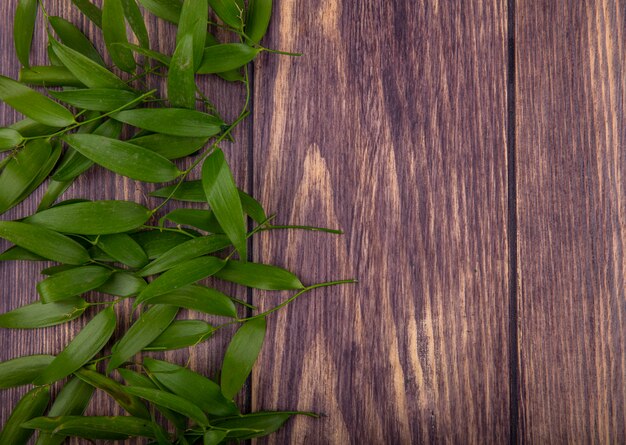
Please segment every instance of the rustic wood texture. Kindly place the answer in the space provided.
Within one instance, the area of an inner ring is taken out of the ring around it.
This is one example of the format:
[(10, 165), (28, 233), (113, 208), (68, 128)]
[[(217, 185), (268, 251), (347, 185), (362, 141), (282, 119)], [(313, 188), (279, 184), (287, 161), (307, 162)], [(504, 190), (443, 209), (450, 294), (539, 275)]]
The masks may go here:
[(624, 292), (624, 245), (626, 241), (623, 210), (625, 204), (624, 159), (625, 138), (624, 121), (626, 50), (624, 30), (626, 3), (622, 1), (599, 1), (591, 2), (518, 0), (516, 22), (517, 165), (519, 285), (520, 391), (520, 439), (529, 443), (623, 443), (626, 439), (626, 328)]
[[(299, 417), (289, 427), (262, 443), (283, 444), (314, 444), (507, 443), (509, 434), (508, 357), (508, 282), (506, 122), (506, 5), (504, 1), (376, 2), (309, 1), (281, 0), (266, 45), (283, 50), (304, 52), (303, 58), (265, 57), (256, 65), (254, 119), (254, 191), (271, 210), (279, 212), (279, 223), (308, 223), (345, 229), (344, 237), (305, 233), (266, 234), (255, 243), (255, 258), (275, 261), (303, 273), (307, 283), (355, 277), (361, 284), (317, 291), (270, 320), (270, 335), (252, 382), (253, 408), (316, 410), (327, 415), (320, 420)], [(255, 295), (255, 304), (268, 305), (275, 300), (266, 295)]]

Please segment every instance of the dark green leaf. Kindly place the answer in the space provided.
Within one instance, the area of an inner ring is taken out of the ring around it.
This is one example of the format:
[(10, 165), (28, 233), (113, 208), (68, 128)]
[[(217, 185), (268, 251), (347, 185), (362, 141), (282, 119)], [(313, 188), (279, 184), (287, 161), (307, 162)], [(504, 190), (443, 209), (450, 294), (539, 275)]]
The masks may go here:
[(49, 158), (45, 161), (40, 170), (28, 187), (12, 205), (16, 205), (29, 197), (47, 178), (55, 166), (62, 152), (62, 145), (57, 141), (53, 141), (52, 152)]
[(52, 96), (66, 103), (78, 108), (106, 112), (115, 110), (123, 107), (130, 102), (137, 100), (139, 94), (126, 90), (100, 89), (83, 89), (60, 91), (49, 91)]
[(237, 317), (236, 309), (231, 299), (221, 292), (207, 287), (195, 285), (190, 285), (177, 290), (170, 293), (155, 297), (150, 299), (150, 304), (168, 304), (187, 309), (203, 312), (209, 314), (234, 318)]
[(85, 85), (92, 88), (129, 89), (127, 85), (117, 76), (108, 70), (92, 60), (78, 52), (52, 39), (49, 41), (55, 53), (69, 71)]
[(15, 48), (18, 59), (24, 67), (29, 67), (29, 60), (38, 8), (38, 0), (18, 0), (14, 19), (13, 36)]
[(123, 386), (114, 380), (91, 369), (82, 368), (75, 373), (78, 378), (92, 386), (105, 392), (111, 396), (120, 406), (130, 414), (134, 416), (146, 419), (150, 419), (150, 414), (144, 403), (138, 398), (130, 395), (124, 391)]
[(14, 408), (9, 418), (8, 418), (0, 435), (0, 444), (23, 445), (28, 443), (34, 431), (27, 429), (23, 429), (21, 425), (35, 417), (42, 415), (46, 408), (50, 399), (50, 387), (39, 387), (31, 390), (23, 396)]
[(49, 432), (66, 436), (74, 436), (87, 439), (118, 440), (128, 439), (132, 437), (147, 437), (151, 438), (155, 436), (153, 423), (148, 420), (135, 417), (125, 416), (106, 417), (94, 416), (63, 416), (59, 417), (39, 417), (23, 424), (23, 428), (39, 429), (43, 431)]
[(0, 152), (12, 149), (18, 145), (23, 141), (23, 138), (19, 132), (13, 129), (9, 128), (0, 128)]
[(148, 346), (144, 350), (173, 350), (196, 345), (208, 339), (214, 333), (214, 328), (209, 324), (200, 320), (179, 320), (173, 322), (163, 333)]
[(223, 267), (226, 262), (218, 257), (207, 256), (190, 260), (179, 264), (158, 277), (147, 286), (141, 293), (135, 301), (135, 305), (146, 302), (153, 297), (165, 294), (201, 280), (213, 275)]
[(132, 72), (136, 67), (136, 63), (132, 52), (128, 49), (122, 46), (113, 45), (116, 43), (127, 43), (126, 25), (122, 0), (103, 0), (103, 5), (102, 9), (103, 15), (102, 25), (104, 40), (111, 58), (117, 67), (126, 72)]
[(46, 258), (39, 255), (33, 253), (21, 247), (17, 246), (13, 246), (1, 253), (0, 256), (0, 261), (46, 261)]
[(4, 328), (21, 329), (27, 329), (47, 327), (65, 323), (78, 317), (84, 313), (88, 305), (82, 298), (71, 298), (62, 302), (46, 304), (39, 302), (32, 303), (15, 309), (0, 315), (0, 327)]
[(259, 354), (262, 347), (266, 331), (266, 322), (265, 318), (258, 318), (247, 322), (242, 325), (234, 336), (226, 352), (222, 368), (221, 377), (221, 384), (222, 392), (227, 399), (231, 399), (238, 393), (245, 383)]
[(147, 48), (150, 46), (148, 32), (141, 12), (135, 0), (122, 0), (125, 17), (137, 39), (142, 47)]
[[(91, 400), (94, 390), (91, 386), (76, 378), (73, 378), (65, 384), (55, 399), (47, 415), (53, 417), (69, 415), (82, 415)], [(61, 435), (53, 434), (49, 432), (41, 432), (36, 442), (36, 445), (61, 445), (65, 440), (65, 436)]]
[(13, 108), (21, 113), (42, 124), (54, 127), (62, 127), (71, 125), (76, 122), (71, 112), (59, 104), (26, 86), (4, 76), (0, 76), (0, 99)]
[(182, 7), (182, 2), (178, 0), (140, 0), (140, 3), (150, 12), (158, 17), (173, 23), (178, 23)]
[(272, 13), (272, 0), (249, 0), (248, 7), (248, 15), (245, 27), (245, 31), (251, 42), (252, 43), (259, 43), (266, 33), (268, 28)]
[(168, 89), (168, 97), (170, 104), (174, 107), (187, 108), (195, 110), (196, 104), (196, 88), (193, 59), (193, 36), (190, 34), (185, 34), (179, 41), (171, 60), (167, 83)]
[[(244, 415), (227, 419), (222, 419), (215, 421), (213, 426), (230, 430), (228, 436), (242, 440), (266, 436), (276, 431), (295, 413), (289, 412), (259, 412), (256, 413)], [(245, 432), (246, 429), (251, 430), (251, 432)]]
[(116, 260), (128, 266), (135, 268), (140, 268), (146, 265), (148, 261), (148, 257), (139, 244), (135, 241), (127, 234), (120, 234), (108, 235), (99, 237), (97, 245), (106, 253)]
[(225, 267), (215, 274), (217, 278), (249, 287), (265, 290), (294, 290), (303, 289), (304, 285), (300, 281), (297, 276), (286, 270), (275, 266), (257, 263), (246, 263), (230, 260)]
[(170, 108), (155, 108), (153, 109), (143, 109), (129, 110), (116, 113), (112, 115), (113, 118), (130, 125), (147, 130), (176, 136), (189, 137), (210, 137), (216, 135), (221, 131), (221, 127), (224, 123), (218, 118), (212, 115), (193, 110)]
[(131, 326), (123, 337), (113, 346), (111, 358), (107, 367), (107, 372), (110, 373), (151, 343), (172, 323), (178, 312), (178, 307), (167, 305), (155, 305), (142, 314), (136, 322)]
[(173, 393), (193, 403), (207, 413), (216, 416), (227, 416), (239, 414), (233, 402), (228, 400), (222, 395), (220, 387), (213, 381), (203, 376), (184, 367), (178, 366), (174, 364), (150, 358), (144, 358), (144, 365), (149, 371), (152, 376), (160, 383)]
[(148, 182), (163, 182), (170, 181), (178, 177), (182, 173), (171, 161), (152, 151), (136, 145), (114, 139), (96, 135), (82, 134), (71, 134), (62, 138), (71, 146), (85, 156), (104, 167), (117, 173), (138, 180)]
[(88, 252), (77, 242), (63, 235), (48, 229), (30, 224), (17, 222), (4, 221), (0, 221), (0, 236), (15, 244), (36, 254), (51, 260), (65, 263), (79, 265), (88, 262), (90, 259)]
[(101, 286), (96, 289), (96, 291), (124, 298), (137, 295), (147, 286), (147, 283), (142, 279), (130, 273), (120, 272), (116, 272)]
[(74, 265), (62, 264), (63, 265), (58, 265), (49, 267), (42, 270), (41, 273), (42, 275), (51, 276), (64, 271), (71, 270), (76, 268), (78, 267)]
[(205, 160), (202, 170), (202, 181), (207, 200), (218, 222), (237, 250), (242, 261), (247, 261), (247, 248), (246, 225), (241, 202), (234, 180), (233, 176), (221, 150), (219, 148)]
[(49, 182), (48, 187), (36, 211), (41, 211), (47, 209), (52, 206), (57, 199), (70, 187), (73, 181), (67, 181), (61, 182), (51, 179)]
[(203, 441), (203, 445), (219, 445), (225, 439), (227, 435), (226, 431), (208, 430), (204, 435)]
[(55, 231), (68, 233), (90, 235), (102, 235), (126, 232), (141, 226), (149, 219), (151, 212), (146, 208), (136, 203), (129, 201), (96, 201), (92, 202), (80, 202), (51, 208), (35, 214), (27, 218), (28, 223), (39, 225)]
[[(223, 233), (223, 231), (214, 215), (212, 211), (208, 210), (179, 208), (174, 210), (163, 217), (162, 220), (168, 220), (178, 225), (194, 227), (212, 233)], [(230, 246), (230, 241), (227, 242)]]
[(216, 252), (230, 245), (230, 241), (225, 236), (217, 235), (209, 236), (191, 239), (176, 246), (164, 253), (151, 263), (142, 269), (138, 274), (141, 276), (147, 276), (162, 272), (178, 265), (186, 261), (205, 255)]
[(116, 318), (113, 307), (108, 307), (93, 318), (74, 338), (44, 371), (35, 379), (35, 384), (41, 385), (55, 382), (64, 378), (80, 368), (92, 359), (105, 345), (114, 332), (116, 324)]
[(267, 220), (267, 216), (263, 207), (258, 201), (251, 196), (244, 192), (239, 189), (239, 194), (244, 212), (250, 216), (253, 220), (259, 224), (265, 223)]
[(200, 74), (204, 74), (219, 73), (240, 68), (253, 60), (261, 50), (261, 49), (251, 47), (247, 45), (238, 43), (229, 43), (216, 45), (205, 48), (201, 64), (197, 71)]
[(31, 384), (50, 364), (54, 360), (54, 356), (48, 355), (33, 355), (15, 358), (0, 363), (0, 388), (2, 389)]
[(46, 87), (48, 88), (57, 86), (72, 87), (82, 87), (86, 86), (71, 73), (68, 69), (63, 66), (34, 66), (30, 68), (21, 68), (19, 75), (19, 81), (25, 84)]
[(168, 159), (176, 159), (185, 157), (194, 153), (204, 146), (208, 139), (204, 137), (195, 138), (191, 137), (180, 137), (156, 133), (131, 139), (130, 143), (141, 146), (155, 152)]
[(176, 246), (185, 242), (193, 238), (191, 235), (187, 235), (177, 232), (154, 230), (151, 230), (130, 234), (133, 239), (138, 242), (147, 254), (149, 259), (154, 259), (159, 257)]
[(236, 29), (242, 29), (245, 16), (245, 7), (242, 0), (209, 0), (209, 3), (219, 18), (226, 24)]
[(100, 54), (85, 35), (74, 25), (68, 21), (60, 17), (52, 16), (48, 18), (51, 25), (62, 42), (67, 46), (89, 58), (100, 65), (105, 66), (105, 64)]
[(96, 6), (88, 0), (71, 0), (74, 5), (87, 17), (98, 27), (102, 28), (102, 11)]
[(208, 0), (184, 0), (179, 21), (177, 37), (177, 47), (187, 37), (194, 48), (191, 50), (192, 70), (194, 71), (199, 67), (202, 59), (207, 33), (208, 11)]
[(94, 289), (100, 286), (106, 282), (113, 272), (110, 269), (99, 266), (83, 266), (57, 273), (42, 281), (37, 284), (37, 290), (41, 297), (42, 303), (50, 303), (63, 300), (77, 296)]
[(202, 426), (206, 426), (209, 422), (206, 416), (201, 409), (184, 398), (167, 392), (156, 389), (135, 387), (124, 387), (125, 391), (132, 395), (137, 396), (155, 404), (169, 409), (184, 415), (196, 422)]
[(52, 127), (46, 126), (29, 118), (25, 118), (9, 126), (9, 128), (13, 129), (17, 131), (24, 137), (34, 137), (48, 135), (54, 133), (61, 129), (57, 127)]

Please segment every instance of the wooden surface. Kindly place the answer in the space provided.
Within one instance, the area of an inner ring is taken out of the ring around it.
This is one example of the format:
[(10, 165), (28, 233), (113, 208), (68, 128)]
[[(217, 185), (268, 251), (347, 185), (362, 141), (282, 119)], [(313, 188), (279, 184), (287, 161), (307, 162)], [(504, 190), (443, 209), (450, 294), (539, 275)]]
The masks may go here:
[[(509, 0), (346, 2), (338, 0), (276, 0), (276, 16), (264, 45), (306, 54), (298, 59), (265, 54), (255, 63), (253, 115), (227, 151), (241, 185), (260, 199), (281, 223), (307, 223), (342, 228), (345, 236), (297, 232), (265, 233), (254, 241), (252, 256), (259, 261), (271, 261), (301, 272), (305, 283), (355, 277), (360, 284), (316, 291), (271, 319), (267, 344), (242, 401), (255, 409), (305, 409), (326, 414), (320, 419), (298, 418), (277, 435), (259, 442), (276, 444), (545, 443), (623, 443), (626, 439), (626, 329), (624, 291), (623, 219), (624, 79), (626, 5), (623, 1)], [(1, 359), (32, 353), (58, 351), (82, 325), (31, 332), (0, 331)], [(144, 186), (94, 168), (66, 196), (147, 200)], [(41, 265), (0, 264), (1, 311), (36, 299), (33, 283)], [(10, 36), (14, 2), (1, 2), (0, 73), (15, 76), (17, 65)], [(232, 116), (241, 104), (242, 90), (212, 79), (201, 86)], [(226, 336), (195, 350), (193, 368), (213, 372)], [(160, 50), (171, 50), (172, 28), (152, 19), (148, 26)], [(48, 10), (85, 25), (67, 0), (45, 0)], [(0, 419), (3, 423), (23, 389), (1, 392)], [(24, 216), (34, 210), (39, 195), (2, 219)], [(259, 306), (274, 304), (280, 297), (254, 293), (252, 297)], [(115, 409), (104, 396), (97, 398), (91, 412)], [(0, 123), (9, 124), (16, 116), (2, 106)], [(183, 362), (190, 354), (182, 350), (167, 357)], [(45, 48), (35, 51), (41, 63)]]

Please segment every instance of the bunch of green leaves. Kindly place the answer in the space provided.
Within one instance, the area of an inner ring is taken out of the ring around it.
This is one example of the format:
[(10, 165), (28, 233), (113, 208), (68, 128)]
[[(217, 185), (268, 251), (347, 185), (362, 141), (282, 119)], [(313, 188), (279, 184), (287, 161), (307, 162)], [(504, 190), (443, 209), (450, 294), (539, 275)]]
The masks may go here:
[[(0, 131), (0, 150), (9, 153), (0, 163), (0, 215), (20, 203), (49, 178), (47, 189), (36, 213), (20, 220), (0, 222), (0, 236), (14, 245), (0, 255), (0, 261), (51, 261), (57, 263), (41, 272), (47, 277), (36, 285), (39, 300), (0, 315), (0, 328), (34, 329), (57, 325), (96, 313), (58, 355), (24, 356), (0, 363), (0, 388), (35, 385), (18, 403), (0, 434), (0, 443), (24, 444), (39, 429), (38, 444), (59, 444), (71, 435), (93, 440), (146, 437), (159, 444), (224, 443), (267, 435), (278, 429), (289, 417), (299, 412), (261, 412), (243, 415), (233, 402), (255, 364), (265, 338), (267, 316), (315, 288), (351, 282), (344, 280), (305, 286), (294, 273), (276, 266), (248, 261), (248, 239), (259, 231), (288, 228), (335, 231), (304, 226), (274, 226), (260, 203), (237, 187), (220, 144), (233, 139), (232, 132), (247, 116), (250, 93), (247, 66), (261, 51), (272, 52), (259, 44), (269, 25), (272, 3), (266, 0), (169, 0), (104, 0), (101, 9), (88, 0), (71, 0), (101, 31), (108, 53), (118, 71), (109, 69), (91, 41), (73, 23), (48, 14), (39, 0), (18, 0), (14, 28), (15, 49), (22, 66), (19, 81), (0, 76), (0, 99), (26, 118)], [(172, 182), (151, 194), (164, 200), (154, 210), (130, 201), (58, 200), (76, 179), (95, 164), (135, 180), (154, 183)], [(218, 382), (179, 366), (145, 357), (142, 351), (162, 351), (195, 346), (211, 338), (217, 330), (235, 325), (239, 326), (225, 353)], [(248, 97), (234, 122), (226, 123), (195, 83), (202, 74), (215, 74), (228, 81), (244, 83)], [(206, 284), (206, 279), (236, 283), (251, 289), (296, 292), (292, 297), (265, 313)], [(178, 25), (175, 50), (170, 56), (151, 49), (142, 9)], [(48, 39), (49, 66), (30, 66), (30, 51), (38, 10), (43, 12)], [(96, 389), (109, 394), (129, 415), (114, 417), (82, 415)], [(117, 339), (113, 335), (122, 314), (119, 303), (133, 297), (134, 323)], [(167, 99), (159, 98), (156, 90), (141, 90), (142, 83), (152, 74), (167, 77)], [(205, 203), (202, 209), (177, 208), (156, 219), (166, 203), (176, 200)], [(240, 40), (236, 43), (220, 43), (209, 31), (209, 25), (225, 28)], [(180, 308), (212, 316), (221, 322), (177, 319)], [(190, 167), (181, 171), (174, 160), (198, 153)], [(49, 407), (50, 387), (60, 381), (61, 391)], [(199, 166), (202, 179), (191, 181), (187, 177)], [(129, 26), (138, 44), (130, 43), (125, 26)], [(36, 88), (46, 87), (47, 96)]]

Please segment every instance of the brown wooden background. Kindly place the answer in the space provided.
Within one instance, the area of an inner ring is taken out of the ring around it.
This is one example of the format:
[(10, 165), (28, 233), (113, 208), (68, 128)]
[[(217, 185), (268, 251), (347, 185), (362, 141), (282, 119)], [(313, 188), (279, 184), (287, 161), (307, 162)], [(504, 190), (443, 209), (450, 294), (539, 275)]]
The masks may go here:
[[(624, 290), (626, 228), (625, 125), (626, 2), (621, 0), (397, 0), (393, 1), (279, 0), (266, 46), (306, 53), (301, 59), (264, 55), (255, 63), (253, 115), (228, 151), (240, 182), (284, 222), (337, 226), (347, 231), (344, 237), (305, 233), (264, 234), (254, 242), (253, 258), (275, 262), (301, 272), (307, 283), (357, 276), (360, 285), (315, 292), (271, 320), (269, 339), (242, 402), (252, 408), (317, 410), (328, 415), (320, 420), (299, 418), (265, 444), (537, 443), (626, 443), (626, 305)], [(58, 351), (81, 325), (30, 332), (0, 332), (1, 359), (29, 353)], [(80, 180), (66, 196), (146, 200), (144, 186), (96, 169)], [(1, 264), (2, 311), (36, 299), (33, 281), (42, 266)], [(10, 38), (14, 1), (0, 4), (0, 74), (15, 75), (17, 65)], [(232, 116), (243, 98), (241, 89), (212, 79), (202, 85)], [(191, 354), (194, 368), (209, 372), (216, 367), (226, 335)], [(172, 50), (172, 28), (152, 19), (149, 28), (158, 49)], [(99, 38), (65, 0), (45, 0), (49, 11), (68, 17)], [(1, 393), (2, 422), (23, 389)], [(13, 218), (34, 211), (35, 198), (7, 216)], [(256, 293), (251, 297), (261, 306), (280, 299)], [(12, 123), (15, 114), (2, 107), (1, 123)], [(187, 360), (189, 351), (167, 354), (172, 360)], [(109, 402), (103, 397), (96, 400), (100, 412)], [(44, 47), (37, 46), (37, 60), (43, 61)]]

